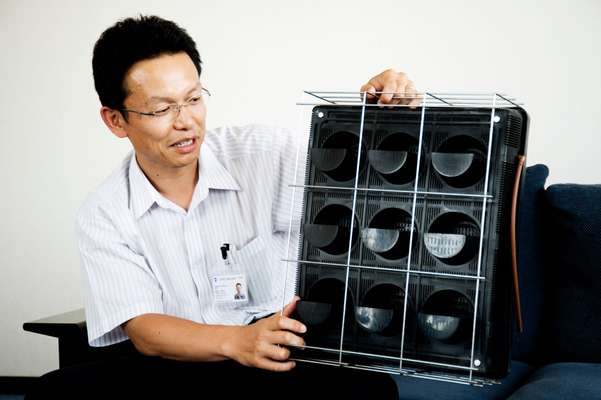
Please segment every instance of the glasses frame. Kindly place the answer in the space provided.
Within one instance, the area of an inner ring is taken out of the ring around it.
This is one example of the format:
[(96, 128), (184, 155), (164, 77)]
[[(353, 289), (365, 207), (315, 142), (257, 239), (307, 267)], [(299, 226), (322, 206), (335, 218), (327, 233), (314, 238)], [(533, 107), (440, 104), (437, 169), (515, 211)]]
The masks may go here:
[[(127, 108), (121, 108), (120, 111), (125, 112), (131, 112), (140, 115), (148, 116), (158, 118), (165, 117), (171, 115), (175, 115), (176, 119), (183, 107), (198, 105), (198, 103), (193, 104), (186, 102), (184, 103), (172, 103), (168, 105), (167, 110), (164, 114), (158, 114), (164, 110), (145, 112)], [(209, 90), (201, 86), (201, 96), (205, 100), (210, 98), (211, 94)], [(177, 113), (173, 114), (175, 110)]]

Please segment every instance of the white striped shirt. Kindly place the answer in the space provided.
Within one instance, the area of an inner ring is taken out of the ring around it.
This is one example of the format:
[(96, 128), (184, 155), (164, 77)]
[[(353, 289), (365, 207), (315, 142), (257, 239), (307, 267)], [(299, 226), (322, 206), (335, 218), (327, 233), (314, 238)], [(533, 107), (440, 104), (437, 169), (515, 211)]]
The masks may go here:
[[(223, 128), (207, 132), (199, 156), (199, 178), (188, 211), (162, 196), (150, 183), (139, 167), (131, 152), (120, 166), (84, 203), (77, 216), (77, 235), (80, 252), (89, 343), (93, 346), (105, 346), (128, 339), (120, 325), (132, 318), (145, 313), (161, 313), (207, 324), (246, 324), (254, 318), (270, 314), (289, 301), (294, 293), (294, 265), (281, 261), (287, 249), (292, 193), (289, 184), (293, 182), (298, 138), (287, 130), (255, 125), (236, 128)], [(245, 270), (250, 300), (240, 308), (226, 308), (216, 305), (209, 276), (224, 265), (219, 248), (224, 243), (229, 243), (237, 249), (238, 265)], [(299, 216), (301, 200), (297, 192), (294, 213)], [(294, 234), (289, 248), (296, 249), (298, 237)], [(301, 180), (305, 163), (298, 162)]]

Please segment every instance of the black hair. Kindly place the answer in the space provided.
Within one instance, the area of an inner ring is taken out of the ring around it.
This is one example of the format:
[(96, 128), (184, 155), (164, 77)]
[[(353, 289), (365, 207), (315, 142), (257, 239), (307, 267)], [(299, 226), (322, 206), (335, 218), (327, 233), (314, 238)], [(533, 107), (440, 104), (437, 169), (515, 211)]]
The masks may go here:
[(202, 66), (202, 62), (194, 41), (185, 30), (173, 22), (156, 16), (140, 16), (136, 18), (127, 18), (118, 22), (104, 31), (94, 46), (92, 64), (95, 88), (102, 105), (117, 110), (124, 108), (123, 103), (127, 95), (125, 84), (125, 76), (129, 69), (137, 62), (158, 57), (162, 55), (184, 52), (188, 55), (194, 64), (200, 77)]

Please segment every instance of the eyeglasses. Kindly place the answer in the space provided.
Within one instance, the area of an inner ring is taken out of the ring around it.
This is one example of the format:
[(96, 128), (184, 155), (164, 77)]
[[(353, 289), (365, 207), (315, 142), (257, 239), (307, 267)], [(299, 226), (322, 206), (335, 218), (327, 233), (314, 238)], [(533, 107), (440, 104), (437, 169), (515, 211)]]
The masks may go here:
[(199, 96), (192, 97), (184, 103), (180, 104), (176, 103), (170, 104), (158, 110), (147, 112), (138, 111), (136, 110), (124, 108), (120, 111), (131, 112), (141, 115), (149, 116), (159, 118), (169, 116), (171, 116), (173, 120), (179, 116), (180, 110), (184, 107), (192, 107), (201, 105), (207, 103), (210, 98), (211, 94), (207, 89), (201, 87), (201, 92)]

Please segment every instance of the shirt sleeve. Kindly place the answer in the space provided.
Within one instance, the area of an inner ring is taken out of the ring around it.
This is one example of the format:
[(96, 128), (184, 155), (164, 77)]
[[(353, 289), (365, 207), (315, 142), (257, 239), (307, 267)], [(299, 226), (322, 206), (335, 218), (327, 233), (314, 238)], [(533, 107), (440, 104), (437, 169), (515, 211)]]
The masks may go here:
[(86, 211), (81, 210), (77, 218), (76, 230), (81, 263), (88, 334), (88, 339), (91, 346), (105, 346), (126, 340), (127, 336), (120, 325), (136, 316), (148, 313), (163, 313), (162, 295), (159, 283), (142, 255), (133, 250), (117, 227), (124, 221), (112, 220), (107, 212), (97, 207), (88, 207)]
[(274, 134), (274, 192), (274, 201), (272, 211), (273, 228), (275, 232), (288, 232), (290, 227), (295, 234), (299, 232), (304, 198), (304, 190), (301, 186), (305, 184), (305, 176), (308, 136), (286, 129), (277, 129)]

